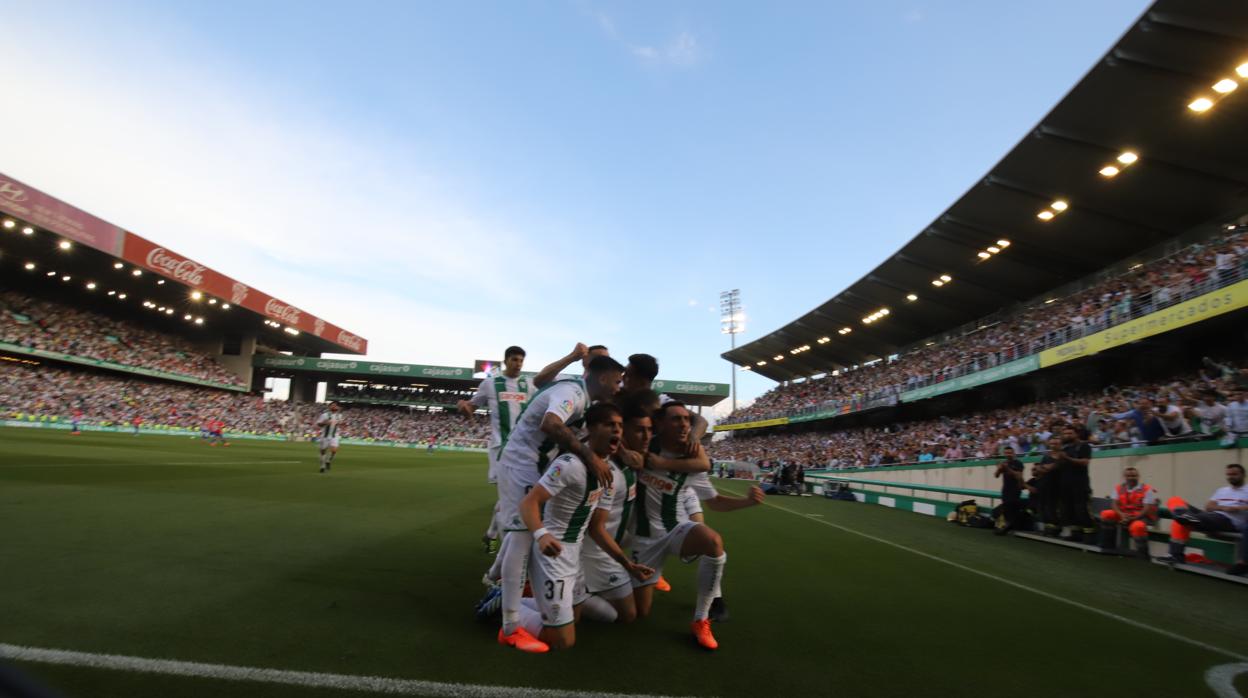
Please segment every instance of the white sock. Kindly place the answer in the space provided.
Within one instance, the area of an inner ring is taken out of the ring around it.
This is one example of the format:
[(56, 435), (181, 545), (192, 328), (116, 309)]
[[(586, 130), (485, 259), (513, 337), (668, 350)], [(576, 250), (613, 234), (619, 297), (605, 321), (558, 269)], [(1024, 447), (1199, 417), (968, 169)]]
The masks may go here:
[(543, 627), (543, 623), (540, 611), (537, 608), (536, 602), (531, 599), (525, 599), (519, 612), (519, 625), (527, 631), (534, 637), (539, 637)]
[(488, 578), (496, 582), (499, 581), (502, 575), (502, 566), (506, 551), (509, 546), (508, 542), (513, 539), (509, 534), (505, 534), (502, 539), (499, 550), (487, 574)]
[(502, 620), (504, 634), (511, 635), (520, 624), (520, 611), (525, 579), (525, 572), (532, 543), (532, 534), (527, 531), (514, 531), (506, 533), (504, 549), (499, 556), (502, 561), (500, 571), (502, 582)]
[(582, 617), (596, 622), (613, 623), (618, 619), (618, 613), (615, 608), (606, 600), (598, 596), (590, 595), (581, 605), (582, 613)]
[(697, 597), (694, 609), (694, 621), (707, 619), (712, 602), (715, 598), (721, 595), (721, 582), (727, 557), (726, 552), (717, 557), (701, 556), (697, 576)]
[(485, 534), (487, 538), (491, 539), (498, 538), (500, 529), (498, 519), (498, 508), (497, 504), (491, 514), (490, 523)]
[(319, 459), (321, 468), (324, 469), (326, 465), (326, 451), (322, 450), (320, 453)]

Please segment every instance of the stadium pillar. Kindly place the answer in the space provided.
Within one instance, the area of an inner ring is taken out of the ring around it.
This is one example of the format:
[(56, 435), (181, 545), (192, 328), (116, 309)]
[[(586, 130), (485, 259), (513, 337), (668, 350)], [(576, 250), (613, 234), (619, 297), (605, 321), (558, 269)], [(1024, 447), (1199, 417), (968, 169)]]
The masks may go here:
[(300, 376), (291, 379), (289, 398), (292, 402), (300, 403), (307, 402), (316, 402), (317, 390), (320, 381), (317, 377), (304, 376)]
[(196, 347), (214, 358), (224, 367), (239, 377), (250, 390), (253, 386), (253, 375), (252, 358), (256, 351), (257, 336), (253, 333), (239, 335), (233, 334), (208, 336), (192, 341)]

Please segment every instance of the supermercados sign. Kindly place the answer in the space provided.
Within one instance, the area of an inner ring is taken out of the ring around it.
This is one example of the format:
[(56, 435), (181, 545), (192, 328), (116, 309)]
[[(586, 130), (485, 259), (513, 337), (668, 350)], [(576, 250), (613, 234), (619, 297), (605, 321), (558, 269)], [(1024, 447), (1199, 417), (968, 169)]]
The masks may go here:
[(727, 397), (730, 393), (728, 384), (686, 381), (664, 380), (655, 380), (652, 384), (652, 389), (660, 393), (666, 393), (676, 395), (703, 395)]
[(417, 379), (423, 378), (442, 379), (472, 379), (472, 369), (468, 368), (344, 360), (323, 359), (306, 357), (269, 356), (254, 358), (253, 365), (257, 367), (321, 373), (338, 373), (362, 375), (402, 377)]

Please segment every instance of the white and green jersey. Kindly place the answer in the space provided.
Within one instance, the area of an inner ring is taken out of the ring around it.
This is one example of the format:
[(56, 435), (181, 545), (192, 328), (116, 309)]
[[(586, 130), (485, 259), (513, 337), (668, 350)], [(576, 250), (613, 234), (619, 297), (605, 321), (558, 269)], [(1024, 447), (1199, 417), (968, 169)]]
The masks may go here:
[(554, 459), (537, 483), (553, 496), (546, 502), (543, 514), (543, 527), (560, 541), (566, 543), (579, 543), (583, 541), (591, 514), (596, 507), (604, 505), (609, 506), (613, 495), (610, 490), (601, 486), (595, 478), (591, 478), (584, 464), (576, 455), (565, 453)]
[(326, 411), (320, 415), (316, 423), (320, 428), (320, 438), (326, 439), (330, 439), (338, 437), (338, 432), (342, 416), (337, 413)]
[(504, 446), (501, 458), (502, 465), (515, 469), (528, 469), (544, 472), (557, 453), (558, 447), (540, 428), (546, 414), (556, 414), (568, 426), (575, 429), (583, 423), (585, 413), (589, 405), (589, 394), (583, 378), (570, 378), (556, 381), (546, 386), (530, 397)]
[[(608, 534), (615, 539), (617, 543), (621, 543), (626, 532), (637, 495), (636, 472), (612, 459), (610, 463), (612, 467), (613, 481), (610, 491), (612, 496), (602, 498), (597, 507), (608, 511), (607, 519), (605, 527)], [(597, 545), (591, 541), (589, 545)]]
[(490, 449), (502, 448), (509, 438), (534, 389), (531, 386), (528, 377), (521, 375), (513, 379), (501, 374), (484, 379), (469, 402), (477, 408), (486, 408), (490, 411), (491, 426)]
[[(710, 499), (717, 496), (708, 479), (689, 473), (677, 473), (663, 470), (645, 469), (638, 474), (636, 522), (635, 533), (640, 538), (659, 538), (689, 519), (684, 507), (680, 506), (680, 496), (686, 487), (693, 488), (701, 500)], [(665, 458), (678, 458), (678, 454), (661, 452)]]

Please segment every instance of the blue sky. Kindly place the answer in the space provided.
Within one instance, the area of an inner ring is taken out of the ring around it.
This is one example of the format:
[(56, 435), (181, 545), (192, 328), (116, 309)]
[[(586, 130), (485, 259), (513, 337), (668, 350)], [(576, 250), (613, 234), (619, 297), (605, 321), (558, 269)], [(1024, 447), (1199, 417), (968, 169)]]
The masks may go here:
[[(729, 381), (715, 308), (720, 290), (741, 288), (748, 320), (744, 342), (772, 330), (829, 298), (896, 250), (980, 177), (1064, 95), (1148, 5), (1143, 0), (748, 3), (546, 1), (479, 3), (389, 2), (334, 3), (4, 2), (5, 107), (0, 108), (0, 170), (364, 335), (376, 359), (458, 365), (499, 355), (508, 343), (527, 347), (532, 368), (562, 354), (576, 341), (607, 344), (619, 355), (644, 350), (659, 357), (664, 378)], [(753, 398), (772, 382), (746, 373), (739, 380), (740, 398)]]

